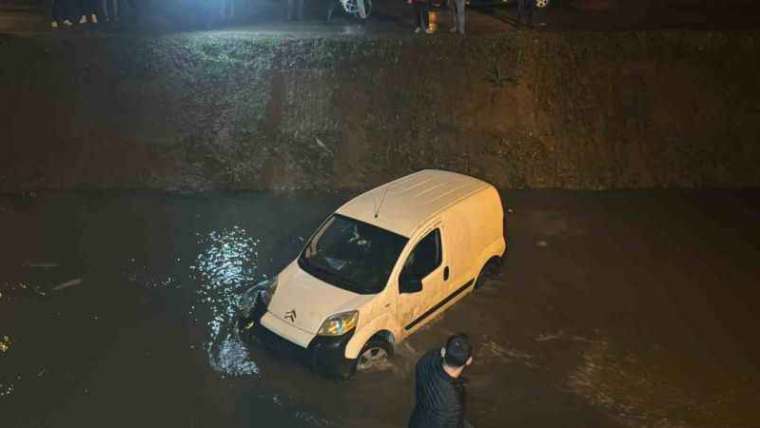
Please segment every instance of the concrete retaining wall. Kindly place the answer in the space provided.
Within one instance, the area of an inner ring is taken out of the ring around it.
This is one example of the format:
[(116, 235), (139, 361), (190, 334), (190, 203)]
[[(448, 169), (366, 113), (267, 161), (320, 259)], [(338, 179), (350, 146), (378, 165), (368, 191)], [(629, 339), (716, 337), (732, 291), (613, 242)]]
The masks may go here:
[(549, 33), (515, 32), (493, 37), (450, 37), (355, 39), (344, 38), (302, 39), (254, 36), (248, 33), (221, 32), (180, 34), (154, 37), (122, 36), (0, 37), (0, 192), (52, 189), (147, 189), (180, 190), (239, 189), (360, 189), (420, 168), (437, 167), (472, 173), (505, 188), (611, 189), (669, 187), (748, 187), (760, 185), (760, 39), (757, 33), (650, 32), (646, 33)]

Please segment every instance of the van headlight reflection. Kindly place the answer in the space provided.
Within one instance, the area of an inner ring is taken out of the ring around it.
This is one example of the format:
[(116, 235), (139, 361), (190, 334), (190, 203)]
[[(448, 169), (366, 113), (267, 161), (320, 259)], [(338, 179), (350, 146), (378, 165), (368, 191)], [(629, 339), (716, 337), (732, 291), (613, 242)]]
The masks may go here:
[(358, 322), (358, 311), (350, 311), (333, 315), (329, 317), (324, 321), (317, 334), (321, 336), (339, 336), (345, 334), (355, 328)]

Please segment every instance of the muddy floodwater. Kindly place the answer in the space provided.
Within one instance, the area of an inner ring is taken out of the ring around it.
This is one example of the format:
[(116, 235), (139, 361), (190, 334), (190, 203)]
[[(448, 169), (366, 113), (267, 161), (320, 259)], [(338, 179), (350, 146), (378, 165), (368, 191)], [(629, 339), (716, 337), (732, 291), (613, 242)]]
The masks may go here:
[(615, 193), (521, 192), (504, 194), (508, 220), (509, 257), (498, 276), (399, 347), (387, 368), (342, 383), (318, 376), (285, 355), (275, 353), (237, 335), (233, 315), (235, 301), (244, 286), (273, 275), (297, 254), (313, 227), (350, 195), (288, 194), (48, 194), (0, 197), (0, 427), (402, 427), (412, 407), (412, 369), (417, 357), (455, 332), (469, 332), (475, 345), (475, 362), (468, 374), (468, 415), (476, 427), (760, 427), (760, 349), (758, 345), (760, 284), (760, 192), (727, 193)]

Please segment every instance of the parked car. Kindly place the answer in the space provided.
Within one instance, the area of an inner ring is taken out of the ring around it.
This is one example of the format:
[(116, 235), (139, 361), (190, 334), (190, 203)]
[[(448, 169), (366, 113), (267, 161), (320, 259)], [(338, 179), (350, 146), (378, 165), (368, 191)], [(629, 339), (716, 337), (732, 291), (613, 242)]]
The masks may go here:
[(242, 322), (268, 337), (289, 342), (308, 355), (310, 363), (328, 373), (347, 378), (357, 370), (369, 369), (393, 354), (394, 347), (478, 286), (483, 272), (502, 257), (506, 250), (502, 205), (498, 191), (486, 182), (461, 174), (438, 170), (424, 170), (380, 186), (349, 201), (326, 219), (307, 242), (300, 255), (272, 280), (254, 286), (243, 295), (240, 306)]

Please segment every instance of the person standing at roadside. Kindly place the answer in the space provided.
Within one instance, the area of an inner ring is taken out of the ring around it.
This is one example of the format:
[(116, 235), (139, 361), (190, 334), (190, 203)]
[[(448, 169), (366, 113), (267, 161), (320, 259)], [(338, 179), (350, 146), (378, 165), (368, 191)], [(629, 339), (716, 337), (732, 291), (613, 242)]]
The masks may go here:
[(437, 348), (430, 351), (419, 360), (415, 369), (415, 391), (416, 403), (408, 424), (408, 428), (472, 428), (471, 424), (465, 420), (465, 388), (461, 376), (465, 368), (473, 363), (472, 348), (466, 335), (458, 334), (449, 338), (443, 348)]
[[(133, 23), (137, 23), (141, 21), (143, 11), (148, 11), (150, 5), (147, 0), (142, 0), (140, 3), (140, 0), (126, 0), (126, 4), (127, 3), (131, 9)], [(120, 2), (123, 7), (124, 2)]]
[(102, 17), (106, 22), (117, 22), (119, 19), (119, 0), (102, 0), (101, 9), (103, 14)]
[(80, 17), (79, 24), (84, 24), (88, 23), (88, 19), (93, 24), (98, 24), (97, 13), (97, 4), (96, 0), (79, 0), (79, 7)]
[(288, 21), (297, 20), (303, 20), (304, 4), (304, 0), (286, 0), (287, 9), (286, 14), (286, 18)]
[(448, 0), (449, 7), (453, 25), (450, 30), (451, 34), (457, 32), (463, 35), (465, 34), (465, 28), (466, 0)]
[(222, 7), (221, 13), (223, 22), (228, 23), (232, 21), (236, 18), (235, 0), (224, 0)]
[(414, 8), (415, 23), (415, 27), (414, 32), (418, 33), (424, 30), (428, 34), (433, 33), (429, 26), (429, 13), (430, 5), (429, 0), (407, 0), (408, 4), (412, 4)]
[(535, 0), (518, 0), (518, 16), (517, 18), (518, 24), (522, 24), (525, 17), (525, 25), (532, 26), (534, 8), (535, 6)]
[(59, 24), (68, 27), (72, 26), (72, 23), (69, 19), (69, 15), (70, 11), (69, 4), (67, 0), (53, 0), (52, 7), (52, 16), (51, 27), (56, 30), (59, 26)]

